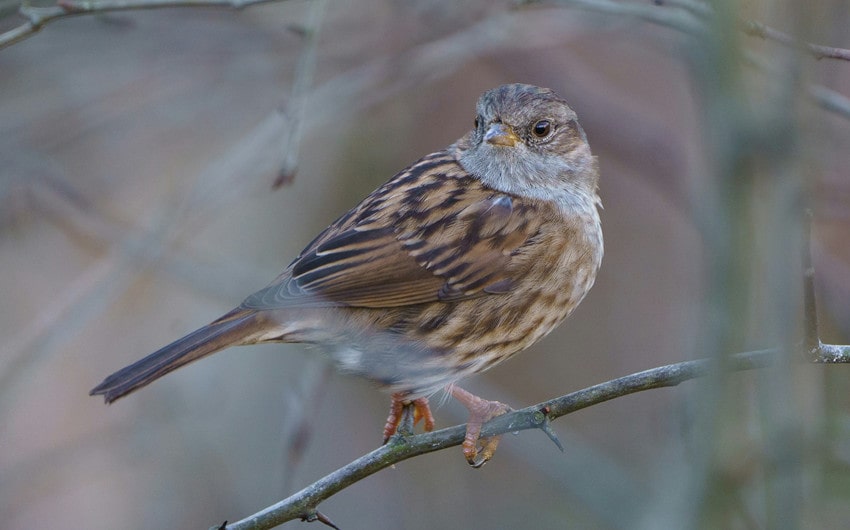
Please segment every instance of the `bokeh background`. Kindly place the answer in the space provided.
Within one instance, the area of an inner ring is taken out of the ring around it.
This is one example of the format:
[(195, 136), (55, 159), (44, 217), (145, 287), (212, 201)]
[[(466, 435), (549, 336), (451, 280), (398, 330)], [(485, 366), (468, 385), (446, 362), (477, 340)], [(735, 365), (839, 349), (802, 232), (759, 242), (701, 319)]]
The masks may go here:
[[(56, 21), (32, 38), (0, 51), (0, 527), (8, 529), (206, 528), (253, 514), (378, 446), (389, 399), (366, 382), (337, 374), (318, 352), (294, 344), (231, 349), (192, 365), (108, 407), (86, 394), (101, 378), (222, 314), (272, 279), (318, 231), (405, 165), (454, 141), (471, 127), (477, 95), (504, 82), (523, 82), (552, 87), (576, 109), (600, 164), (606, 256), (595, 288), (570, 320), (530, 350), (464, 385), (483, 396), (522, 407), (636, 371), (713, 354), (727, 346), (743, 350), (791, 344), (801, 317), (799, 211), (808, 206), (815, 212), (812, 242), (823, 341), (847, 344), (850, 334), (850, 115), (814, 104), (808, 87), (823, 86), (850, 97), (850, 62), (815, 58), (729, 29), (706, 39), (635, 17), (558, 5), (516, 10), (506, 3), (396, 0), (322, 3), (298, 0), (244, 9), (180, 9), (114, 13)], [(625, 397), (562, 418), (553, 425), (567, 449), (563, 455), (539, 431), (506, 436), (494, 461), (474, 472), (455, 448), (407, 461), (345, 489), (318, 508), (342, 528), (838, 528), (850, 522), (850, 368), (789, 362), (774, 370), (736, 374)], [(837, 0), (807, 3), (755, 2), (732, 17), (754, 18), (819, 43), (850, 48), (850, 7)], [(717, 233), (733, 236), (747, 282), (726, 284), (716, 273)], [(461, 422), (466, 411), (450, 400), (435, 410), (439, 428)], [(722, 162), (731, 150), (750, 162), (728, 171)], [(731, 292), (730, 313), (719, 313), (714, 294)], [(297, 167), (292, 180), (273, 188), (281, 168)], [(21, 23), (4, 3), (3, 30)], [(691, 1), (653, 7), (681, 15)], [(786, 143), (754, 141), (766, 129)], [(778, 273), (770, 265), (775, 255), (790, 257)], [(729, 187), (729, 174), (749, 184)], [(757, 131), (737, 138), (725, 130)]]

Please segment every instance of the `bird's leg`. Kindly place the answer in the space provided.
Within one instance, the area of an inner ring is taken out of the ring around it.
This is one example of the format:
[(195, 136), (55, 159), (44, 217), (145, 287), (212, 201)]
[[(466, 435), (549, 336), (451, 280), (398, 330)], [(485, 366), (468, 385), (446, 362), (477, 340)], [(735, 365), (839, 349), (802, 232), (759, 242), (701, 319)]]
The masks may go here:
[(435, 425), (435, 421), (429, 405), (428, 398), (423, 398), (409, 399), (402, 393), (394, 393), (391, 397), (391, 403), (390, 412), (383, 430), (383, 442), (385, 445), (390, 438), (396, 433), (404, 415), (404, 408), (413, 406), (413, 425), (417, 424), (419, 421), (424, 419), (424, 431), (432, 431)]
[[(510, 407), (497, 401), (489, 401), (476, 396), (457, 386), (452, 385), (449, 390), (452, 396), (467, 408), (470, 414), (467, 424), (465, 438), (462, 445), (463, 453), (470, 465), (475, 468), (480, 467), (493, 457), (502, 435), (479, 439), (483, 424), (495, 417), (510, 411)], [(479, 441), (481, 448), (479, 452)]]

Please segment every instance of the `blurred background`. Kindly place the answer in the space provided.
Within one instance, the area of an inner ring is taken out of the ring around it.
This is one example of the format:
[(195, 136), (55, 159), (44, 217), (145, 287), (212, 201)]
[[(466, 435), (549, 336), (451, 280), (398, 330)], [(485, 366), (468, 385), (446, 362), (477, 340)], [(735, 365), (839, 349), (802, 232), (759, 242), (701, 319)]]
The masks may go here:
[[(296, 344), (233, 348), (187, 367), (108, 407), (87, 393), (101, 378), (219, 316), (274, 278), (317, 232), (404, 166), (451, 143), (471, 128), (477, 96), (500, 83), (524, 82), (553, 88), (576, 110), (600, 161), (606, 254), (597, 284), (575, 314), (553, 334), (513, 360), (466, 382), (468, 390), (521, 407), (654, 366), (748, 349), (782, 347), (784, 361), (769, 370), (731, 374), (620, 398), (562, 418), (553, 424), (567, 450), (562, 454), (538, 431), (505, 437), (494, 460), (478, 472), (468, 468), (458, 447), (406, 461), (347, 488), (318, 507), (341, 528), (837, 528), (850, 521), (850, 367), (799, 363), (803, 208), (814, 213), (812, 244), (823, 342), (850, 343), (850, 111), (824, 104), (824, 95), (850, 95), (850, 62), (816, 58), (737, 31), (736, 21), (754, 19), (820, 44), (850, 48), (850, 6), (839, 0), (805, 3), (760, 2), (716, 5), (716, 14), (700, 2), (613, 4), (655, 11), (651, 17), (561, 4), (514, 9), (508, 3), (395, 0), (323, 3), (294, 0), (237, 10), (201, 8), (111, 13), (56, 21), (34, 37), (0, 51), (0, 526), (6, 529), (206, 528), (253, 514), (378, 446), (389, 398), (362, 380), (337, 374), (318, 352)], [(466, 410), (450, 400), (435, 410), (438, 428), (464, 422)], [(23, 23), (7, 1), (0, 31)]]

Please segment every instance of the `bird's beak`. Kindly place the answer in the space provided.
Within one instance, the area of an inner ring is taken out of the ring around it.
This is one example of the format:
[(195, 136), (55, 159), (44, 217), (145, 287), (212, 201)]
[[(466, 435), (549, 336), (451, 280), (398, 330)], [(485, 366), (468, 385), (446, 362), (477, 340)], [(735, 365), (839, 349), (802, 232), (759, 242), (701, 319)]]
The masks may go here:
[(501, 123), (492, 123), (489, 127), (484, 136), (484, 141), (492, 145), (508, 147), (512, 147), (521, 141), (519, 138), (508, 125)]

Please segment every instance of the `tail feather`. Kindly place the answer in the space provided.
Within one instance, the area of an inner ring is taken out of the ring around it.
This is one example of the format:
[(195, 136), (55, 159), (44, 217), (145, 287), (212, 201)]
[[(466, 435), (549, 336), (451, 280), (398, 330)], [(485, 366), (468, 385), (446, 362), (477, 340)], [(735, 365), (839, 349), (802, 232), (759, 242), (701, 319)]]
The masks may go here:
[(174, 370), (196, 360), (230, 346), (238, 345), (256, 329), (257, 312), (237, 309), (215, 321), (181, 338), (140, 360), (110, 375), (100, 384), (90, 391), (90, 395), (103, 395), (106, 403), (110, 403), (156, 380)]

